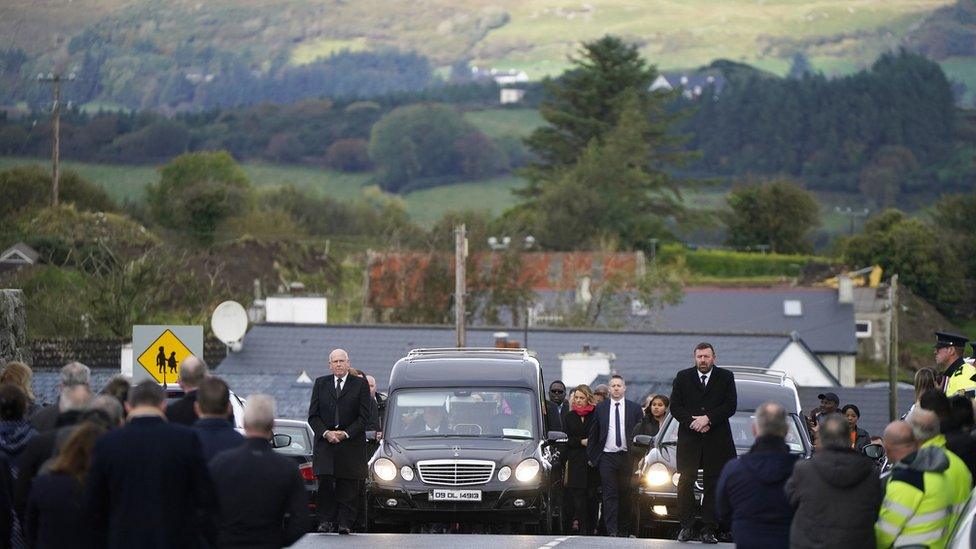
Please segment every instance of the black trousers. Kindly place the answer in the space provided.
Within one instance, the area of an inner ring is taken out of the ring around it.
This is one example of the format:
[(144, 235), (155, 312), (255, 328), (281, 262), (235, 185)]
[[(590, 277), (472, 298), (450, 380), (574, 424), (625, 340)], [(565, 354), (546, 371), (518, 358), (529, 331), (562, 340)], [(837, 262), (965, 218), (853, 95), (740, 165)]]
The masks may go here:
[(349, 528), (353, 526), (358, 514), (359, 490), (361, 479), (336, 477), (332, 475), (319, 475), (317, 512), (320, 522), (334, 523)]
[(603, 504), (603, 518), (608, 535), (627, 535), (630, 531), (629, 527), (631, 514), (631, 477), (633, 473), (633, 467), (629, 453), (625, 451), (616, 453), (604, 452), (601, 457), (598, 468), (600, 476)]
[[(682, 528), (691, 528), (695, 520), (695, 513), (697, 506), (695, 501), (694, 486), (697, 479), (698, 469), (703, 468), (703, 458), (699, 457), (698, 467), (680, 471), (680, 475), (677, 493), (677, 505), (679, 520)], [(701, 507), (703, 528), (708, 531), (716, 533), (717, 525), (715, 510), (716, 487), (721, 471), (712, 471), (708, 469), (703, 469), (703, 497)]]

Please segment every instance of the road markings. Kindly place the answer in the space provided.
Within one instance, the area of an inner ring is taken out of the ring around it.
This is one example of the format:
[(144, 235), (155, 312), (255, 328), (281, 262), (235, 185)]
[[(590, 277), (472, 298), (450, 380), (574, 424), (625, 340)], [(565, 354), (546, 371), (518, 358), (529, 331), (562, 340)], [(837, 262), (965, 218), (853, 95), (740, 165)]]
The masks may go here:
[(567, 540), (574, 538), (576, 536), (564, 536), (566, 537), (557, 538), (544, 545), (541, 546), (537, 549), (551, 549), (557, 546), (561, 543)]

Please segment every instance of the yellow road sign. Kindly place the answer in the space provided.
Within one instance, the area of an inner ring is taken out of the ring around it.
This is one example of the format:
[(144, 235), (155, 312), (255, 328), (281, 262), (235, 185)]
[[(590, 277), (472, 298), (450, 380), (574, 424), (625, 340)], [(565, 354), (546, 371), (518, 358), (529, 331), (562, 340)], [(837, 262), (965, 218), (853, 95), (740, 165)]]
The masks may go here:
[(174, 383), (178, 380), (179, 366), (185, 358), (193, 354), (188, 348), (170, 329), (166, 329), (157, 339), (147, 347), (137, 359), (137, 363), (159, 383)]

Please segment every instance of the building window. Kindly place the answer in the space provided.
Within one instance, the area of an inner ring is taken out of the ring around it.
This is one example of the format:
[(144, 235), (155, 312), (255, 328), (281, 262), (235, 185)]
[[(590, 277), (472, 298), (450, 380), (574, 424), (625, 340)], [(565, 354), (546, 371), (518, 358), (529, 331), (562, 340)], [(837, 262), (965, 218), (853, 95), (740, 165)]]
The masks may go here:
[(872, 336), (872, 322), (868, 320), (857, 320), (856, 323), (856, 334), (857, 338), (868, 338)]
[(784, 300), (783, 305), (784, 315), (790, 317), (795, 317), (802, 316), (802, 302), (799, 300)]

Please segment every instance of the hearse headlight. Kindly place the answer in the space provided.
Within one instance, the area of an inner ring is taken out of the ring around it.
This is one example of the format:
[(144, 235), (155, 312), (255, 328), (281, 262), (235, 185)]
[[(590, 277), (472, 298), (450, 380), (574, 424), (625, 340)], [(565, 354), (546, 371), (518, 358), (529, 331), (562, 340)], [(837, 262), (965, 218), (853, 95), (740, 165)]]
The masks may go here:
[(401, 477), (406, 481), (411, 481), (414, 477), (414, 473), (411, 467), (406, 465), (400, 468), (400, 473)]
[(522, 461), (517, 467), (515, 473), (516, 479), (520, 482), (529, 482), (533, 480), (538, 476), (540, 469), (540, 464), (535, 458), (530, 458)]
[(512, 468), (508, 466), (504, 466), (499, 469), (497, 476), (497, 479), (502, 482), (508, 481), (512, 474)]
[(386, 481), (390, 481), (396, 479), (397, 471), (395, 464), (390, 460), (386, 458), (380, 458), (375, 461), (373, 467), (374, 472), (379, 479)]
[(663, 486), (667, 484), (671, 481), (671, 474), (666, 465), (660, 462), (654, 462), (645, 473), (645, 481), (648, 486)]

